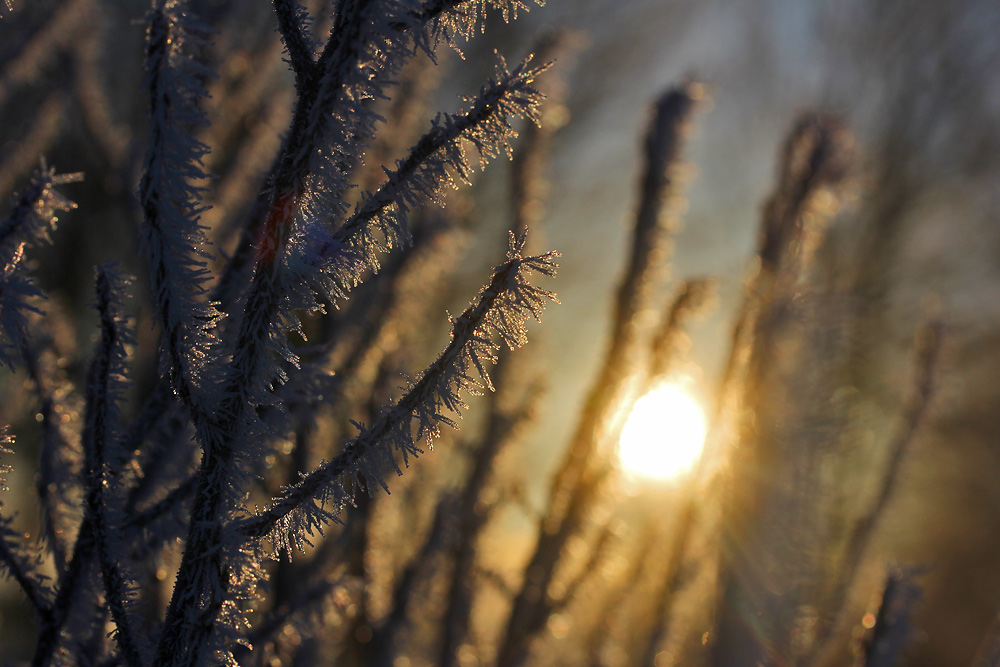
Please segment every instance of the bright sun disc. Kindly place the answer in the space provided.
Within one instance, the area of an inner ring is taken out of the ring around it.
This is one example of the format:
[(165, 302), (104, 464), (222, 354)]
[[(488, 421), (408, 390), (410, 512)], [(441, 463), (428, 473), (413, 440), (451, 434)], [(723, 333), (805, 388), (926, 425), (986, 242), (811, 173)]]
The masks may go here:
[(683, 388), (674, 384), (664, 384), (641, 397), (636, 403), (623, 429), (619, 446), (619, 459), (623, 470), (634, 475), (658, 479), (671, 479), (691, 469), (700, 456), (706, 434), (706, 419), (698, 402)]

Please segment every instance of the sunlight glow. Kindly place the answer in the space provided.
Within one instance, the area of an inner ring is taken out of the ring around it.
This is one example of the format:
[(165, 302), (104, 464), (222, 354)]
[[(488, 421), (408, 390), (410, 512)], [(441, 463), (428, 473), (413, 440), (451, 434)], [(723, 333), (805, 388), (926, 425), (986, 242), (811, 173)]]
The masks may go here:
[(622, 469), (626, 472), (638, 476), (662, 480), (675, 478), (691, 469), (701, 454), (707, 429), (704, 413), (700, 405), (682, 385), (668, 383), (661, 385), (640, 398), (636, 403), (623, 429), (619, 446), (619, 458)]

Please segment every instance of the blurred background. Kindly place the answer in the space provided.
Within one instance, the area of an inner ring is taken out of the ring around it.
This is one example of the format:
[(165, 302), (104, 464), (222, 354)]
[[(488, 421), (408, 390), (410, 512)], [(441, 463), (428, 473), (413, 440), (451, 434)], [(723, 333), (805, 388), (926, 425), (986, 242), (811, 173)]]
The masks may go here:
[[(857, 656), (890, 567), (920, 566), (905, 665), (970, 665), (985, 645), (1000, 604), (1000, 232), (997, 222), (1000, 164), (1000, 5), (986, 0), (550, 0), (507, 25), (494, 16), (460, 58), (443, 50), (436, 74), (420, 66), (407, 74), (406, 91), (437, 89), (411, 111), (418, 132), (438, 109), (453, 110), (491, 74), (497, 50), (516, 63), (550, 30), (568, 30), (552, 75), (547, 187), (532, 244), (561, 251), (559, 278), (547, 284), (561, 299), (532, 330), (530, 365), (519, 370), (545, 386), (505, 465), (523, 473), (497, 517), (493, 538), (481, 549), (482, 569), (516, 589), (555, 475), (604, 355), (640, 189), (644, 137), (655, 98), (687, 76), (703, 84), (677, 178), (686, 187), (674, 200), (675, 235), (660, 251), (670, 268), (657, 282), (657, 305), (683, 281), (711, 277), (715, 296), (688, 325), (671, 373), (708, 419), (712, 462), (661, 480), (616, 471), (590, 521), (609, 527), (622, 548), (599, 562), (600, 580), (581, 587), (578, 602), (550, 615), (532, 650), (531, 664), (642, 664), (647, 655), (629, 655), (628, 622), (605, 617), (622, 578), (632, 571), (635, 554), (667, 561), (663, 551), (641, 551), (652, 521), (665, 545), (695, 485), (704, 496), (681, 554), (669, 614), (618, 606), (620, 614), (655, 617), (662, 626), (654, 664), (754, 664), (842, 664)], [(82, 323), (62, 341), (70, 375), (84, 368), (94, 316), (90, 314), (92, 265), (112, 258), (140, 277), (134, 193), (143, 154), (146, 100), (141, 85), (145, 3), (132, 0), (42, 0), (16, 3), (0, 22), (0, 193), (23, 187), (42, 154), (59, 172), (84, 172), (86, 181), (63, 189), (80, 207), (64, 216), (52, 246), (37, 251), (38, 278), (65, 319)], [(293, 96), (269, 4), (205, 0), (192, 6), (216, 33), (206, 58), (219, 75), (207, 83), (209, 126), (196, 135), (210, 146), (207, 224), (225, 253), (287, 127)], [(785, 290), (770, 347), (744, 360), (744, 389), (722, 388), (738, 321), (760, 293), (762, 220), (781, 171), (782, 146), (797, 120), (810, 111), (826, 114), (850, 163), (809, 217), (824, 220), (807, 265)], [(446, 309), (458, 313), (501, 257), (511, 217), (511, 164), (498, 159), (451, 203), (471, 229), (451, 278), (435, 287), (426, 329), (440, 335), (412, 342), (400, 370), (418, 370), (443, 343)], [(500, 634), (490, 617), (514, 595), (499, 584), (479, 600), (479, 651), (464, 656), (467, 664), (491, 664), (487, 649)], [(15, 391), (22, 380), (4, 371), (1, 421), (30, 434), (31, 403)], [(31, 459), (9, 476), (7, 496), (31, 524)], [(0, 609), (0, 644), (19, 647), (19, 602), (14, 591)], [(926, 404), (921, 404), (920, 346), (930, 323), (937, 339)], [(410, 472), (448, 478), (445, 442)], [(154, 342), (147, 301), (135, 299), (140, 345)], [(750, 438), (771, 441), (767, 456), (747, 455), (747, 410), (759, 419)], [(426, 646), (415, 640), (400, 666), (434, 663)], [(475, 398), (461, 427), (475, 433), (487, 408)], [(583, 638), (601, 626), (610, 645), (585, 651)], [(393, 519), (385, 517), (372, 542), (392, 534)], [(138, 369), (140, 386), (151, 383), (149, 364)], [(819, 617), (836, 626), (829, 646)], [(742, 471), (757, 471), (740, 491)], [(728, 390), (740, 406), (726, 412)], [(28, 436), (18, 452), (32, 454)]]

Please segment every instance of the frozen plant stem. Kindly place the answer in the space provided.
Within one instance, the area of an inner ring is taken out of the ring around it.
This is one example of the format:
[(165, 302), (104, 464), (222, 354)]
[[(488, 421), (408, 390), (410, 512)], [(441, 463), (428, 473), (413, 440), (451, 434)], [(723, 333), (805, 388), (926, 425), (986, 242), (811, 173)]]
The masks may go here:
[[(297, 485), (288, 489), (268, 508), (255, 517), (239, 524), (239, 531), (249, 539), (272, 538), (276, 546), (290, 550), (300, 545), (287, 542), (287, 535), (309, 534), (336, 518), (343, 501), (344, 477), (359, 472), (377, 476), (364, 481), (364, 489), (379, 484), (377, 460), (391, 460), (393, 442), (405, 455), (417, 453), (411, 424), (415, 419), (417, 437), (437, 437), (438, 421), (451, 422), (437, 411), (441, 406), (454, 413), (464, 405), (458, 391), (476, 389), (476, 381), (467, 373), (474, 367), (489, 387), (484, 362), (492, 360), (496, 347), (489, 336), (496, 334), (511, 347), (524, 343), (523, 325), (519, 309), (538, 317), (545, 300), (555, 298), (551, 293), (528, 285), (522, 272), (535, 271), (550, 276), (555, 274), (554, 253), (524, 258), (518, 254), (524, 238), (512, 243), (511, 259), (499, 267), (477, 301), (455, 320), (450, 344), (405, 395), (372, 426), (344, 446), (342, 453), (302, 479)], [(297, 517), (296, 510), (306, 510)]]
[(126, 346), (132, 343), (131, 334), (124, 324), (118, 293), (122, 290), (121, 281), (110, 267), (100, 267), (97, 278), (98, 310), (100, 314), (101, 336), (90, 371), (84, 443), (89, 483), (85, 523), (92, 523), (96, 551), (102, 576), (105, 598), (116, 627), (114, 636), (127, 666), (136, 667), (146, 664), (142, 642), (131, 615), (132, 584), (122, 566), (122, 553), (115, 536), (120, 528), (120, 512), (117, 507), (118, 501), (114, 496), (120, 489), (113, 460), (122, 456), (117, 450), (120, 434), (117, 404), (121, 397), (126, 369)]

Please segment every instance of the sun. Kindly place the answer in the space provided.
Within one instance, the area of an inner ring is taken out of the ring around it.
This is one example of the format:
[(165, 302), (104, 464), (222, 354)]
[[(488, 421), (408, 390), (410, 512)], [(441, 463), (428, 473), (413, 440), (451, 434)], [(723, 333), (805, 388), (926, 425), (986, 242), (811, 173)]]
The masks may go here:
[(619, 447), (619, 461), (623, 470), (632, 475), (661, 480), (678, 477), (692, 468), (701, 454), (707, 429), (706, 418), (700, 405), (683, 386), (673, 383), (666, 383), (652, 390), (637, 401), (622, 431)]

